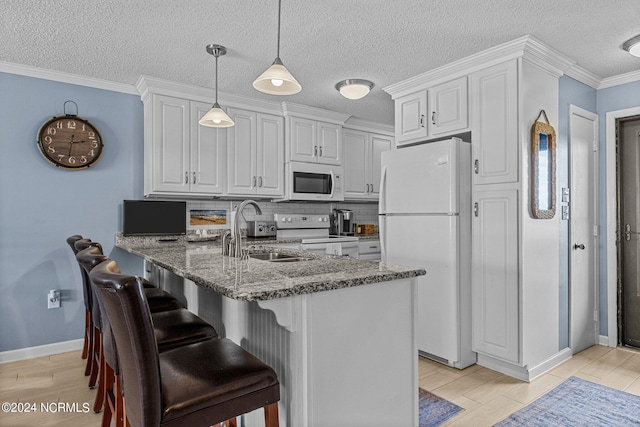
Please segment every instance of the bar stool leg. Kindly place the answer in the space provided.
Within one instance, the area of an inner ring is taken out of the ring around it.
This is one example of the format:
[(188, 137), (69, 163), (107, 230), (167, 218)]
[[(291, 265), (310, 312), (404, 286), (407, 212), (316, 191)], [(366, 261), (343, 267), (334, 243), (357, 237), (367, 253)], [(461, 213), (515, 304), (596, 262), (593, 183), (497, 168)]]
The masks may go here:
[(91, 312), (85, 308), (85, 324), (84, 343), (81, 358), (85, 360), (88, 356), (90, 348), (90, 335), (91, 327), (90, 329), (91, 323)]
[(104, 347), (101, 339), (99, 351), (100, 352), (99, 371), (98, 369), (99, 375), (97, 383), (98, 390), (97, 391), (94, 403), (94, 412), (97, 413), (104, 407), (109, 405), (105, 405), (107, 389), (109, 388), (113, 389), (113, 370), (107, 366), (103, 351)]
[(95, 343), (94, 338), (94, 329), (93, 324), (92, 317), (91, 314), (89, 319), (90, 323), (88, 335), (89, 335), (89, 345), (84, 375), (88, 377), (91, 373), (93, 362), (95, 349), (94, 348)]
[(273, 403), (268, 405), (264, 407), (265, 425), (267, 427), (278, 427), (279, 423), (278, 410), (278, 402)]
[(90, 373), (89, 386), (91, 389), (96, 387), (99, 376), (102, 341), (100, 330), (94, 326), (93, 341), (93, 348), (94, 348)]

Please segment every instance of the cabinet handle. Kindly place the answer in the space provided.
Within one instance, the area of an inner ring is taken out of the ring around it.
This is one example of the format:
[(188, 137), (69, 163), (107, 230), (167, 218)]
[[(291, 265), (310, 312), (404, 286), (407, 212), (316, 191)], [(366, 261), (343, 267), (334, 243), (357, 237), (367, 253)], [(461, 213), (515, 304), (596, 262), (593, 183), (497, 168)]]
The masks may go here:
[(433, 111), (432, 114), (431, 118), (433, 126), (434, 125), (436, 125), (435, 117), (436, 113), (437, 112)]
[(317, 157), (318, 153), (318, 147), (316, 146), (314, 146), (314, 157)]
[(258, 186), (261, 187), (263, 186), (263, 179), (261, 175), (258, 179)]
[(188, 171), (185, 171), (185, 184), (188, 184)]
[(319, 157), (322, 157), (323, 155), (323, 149), (321, 145), (319, 148)]
[(256, 187), (256, 176), (253, 176), (252, 179), (252, 188), (255, 187)]
[(196, 184), (196, 172), (193, 172), (193, 184)]
[(425, 115), (423, 113), (420, 117), (420, 126), (424, 128), (425, 127), (424, 122)]
[(478, 205), (478, 204), (476, 201), (474, 204), (474, 216), (477, 217), (479, 216)]
[(477, 159), (475, 159), (474, 164), (474, 173), (477, 174), (479, 173), (479, 160)]

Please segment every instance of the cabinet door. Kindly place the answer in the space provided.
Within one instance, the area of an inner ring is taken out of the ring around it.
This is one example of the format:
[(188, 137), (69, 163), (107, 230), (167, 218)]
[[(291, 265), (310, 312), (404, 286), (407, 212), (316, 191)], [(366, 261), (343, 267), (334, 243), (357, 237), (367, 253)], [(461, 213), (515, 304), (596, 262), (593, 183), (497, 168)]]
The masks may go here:
[(388, 136), (383, 135), (371, 134), (370, 139), (370, 150), (371, 156), (369, 174), (369, 181), (370, 187), (369, 192), (369, 196), (376, 199), (379, 198), (381, 175), (381, 156), (382, 152), (391, 150), (393, 145), (393, 138)]
[(518, 118), (517, 87), (517, 60), (512, 60), (477, 72), (471, 75), (471, 91), (473, 124), (472, 129), (472, 139), (474, 170), (474, 184), (489, 184), (494, 183), (517, 182), (518, 178), (518, 131), (517, 122)]
[(257, 160), (258, 194), (276, 196), (284, 196), (284, 120), (282, 117), (258, 113), (257, 116)]
[(472, 220), (472, 309), (473, 325), (472, 330), (474, 351), (515, 363), (519, 363), (519, 305), (518, 262), (518, 194), (516, 189), (479, 191), (474, 192), (474, 214)]
[(223, 128), (214, 128), (199, 125), (198, 120), (211, 108), (210, 104), (192, 101), (190, 110), (191, 134), (190, 161), (190, 192), (213, 194), (222, 194), (226, 189), (226, 144), (227, 130)]
[(431, 121), (430, 131), (430, 135), (435, 136), (462, 130), (468, 128), (468, 107), (467, 76), (439, 85), (429, 89), (429, 99), (428, 104), (431, 109), (430, 117)]
[(257, 188), (256, 163), (256, 113), (238, 109), (228, 108), (228, 115), (234, 120), (235, 126), (227, 128), (228, 134), (228, 157), (227, 161), (228, 177), (228, 194), (251, 195), (256, 194)]
[(189, 118), (190, 110), (189, 101), (160, 95), (153, 95), (152, 115), (153, 119), (152, 132), (152, 192), (184, 192), (189, 190)]
[(420, 91), (420, 92), (395, 99), (395, 117), (396, 141), (398, 145), (425, 140), (428, 135), (427, 121), (425, 116), (427, 109), (427, 91)]
[(369, 133), (348, 129), (343, 130), (344, 146), (344, 174), (345, 178), (344, 185), (344, 195), (345, 199), (361, 199), (369, 197), (369, 181), (367, 176), (368, 166), (371, 162), (370, 153)]
[(318, 122), (318, 162), (325, 164), (342, 165), (342, 143), (341, 126), (329, 123)]
[(311, 162), (317, 162), (318, 143), (317, 142), (317, 121), (300, 118), (293, 117), (290, 120), (290, 139), (289, 143), (290, 149), (290, 160), (294, 161)]

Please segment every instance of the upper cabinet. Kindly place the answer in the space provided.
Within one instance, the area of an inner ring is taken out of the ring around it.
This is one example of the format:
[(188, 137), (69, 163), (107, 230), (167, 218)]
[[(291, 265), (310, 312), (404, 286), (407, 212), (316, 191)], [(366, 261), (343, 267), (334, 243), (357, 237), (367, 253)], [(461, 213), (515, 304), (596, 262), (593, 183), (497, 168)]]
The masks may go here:
[(395, 109), (396, 143), (400, 145), (424, 141), (428, 139), (461, 132), (468, 129), (469, 125), (468, 114), (468, 99), (467, 76), (460, 78), (403, 96), (395, 98)]
[(297, 117), (292, 117), (289, 122), (290, 130), (290, 153), (289, 160), (296, 161), (327, 164), (338, 165), (342, 165), (342, 141), (341, 126), (331, 123)]
[(228, 190), (228, 195), (249, 195), (283, 197), (284, 193), (284, 121), (283, 117), (233, 108), (229, 108), (228, 113), (235, 122), (235, 126), (228, 128), (228, 154), (227, 165), (229, 181)]
[(145, 178), (144, 187), (146, 196), (156, 195), (163, 196), (187, 193), (195, 195), (217, 195), (225, 192), (226, 172), (225, 165), (226, 129), (204, 128), (198, 125), (199, 118), (210, 108), (209, 104), (161, 95), (152, 95), (145, 104)]
[(381, 134), (344, 128), (343, 132), (345, 176), (344, 191), (345, 200), (372, 200), (377, 201), (379, 196), (380, 173), (381, 169), (381, 152), (393, 149), (393, 137)]
[(472, 146), (473, 172), (473, 184), (489, 184), (514, 182), (518, 180), (518, 64), (515, 59), (483, 69), (471, 74), (471, 109), (474, 119), (472, 129), (473, 142)]

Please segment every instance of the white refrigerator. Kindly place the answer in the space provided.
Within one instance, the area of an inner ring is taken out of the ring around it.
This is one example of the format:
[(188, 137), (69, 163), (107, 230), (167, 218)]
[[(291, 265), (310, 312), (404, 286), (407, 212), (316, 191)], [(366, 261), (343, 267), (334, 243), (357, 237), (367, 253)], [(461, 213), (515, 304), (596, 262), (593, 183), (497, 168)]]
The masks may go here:
[(382, 261), (386, 263), (424, 267), (426, 275), (418, 278), (418, 313), (417, 338), (419, 351), (422, 355), (445, 364), (461, 369), (476, 362), (476, 354), (471, 349), (471, 187), (470, 144), (456, 138), (407, 147), (382, 153), (382, 164), (379, 209), (379, 226), (382, 250)]

